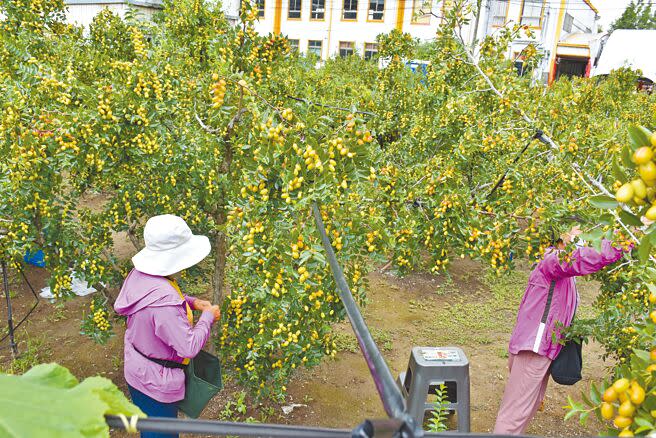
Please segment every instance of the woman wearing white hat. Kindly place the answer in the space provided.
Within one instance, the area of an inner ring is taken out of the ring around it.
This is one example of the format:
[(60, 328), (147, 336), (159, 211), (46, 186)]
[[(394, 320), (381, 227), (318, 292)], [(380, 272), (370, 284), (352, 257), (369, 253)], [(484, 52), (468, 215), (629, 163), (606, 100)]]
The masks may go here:
[[(144, 233), (145, 247), (131, 259), (135, 267), (127, 277), (114, 306), (116, 312), (127, 317), (127, 327), (124, 340), (124, 373), (133, 402), (149, 416), (162, 417), (177, 417), (178, 409), (176, 403), (185, 397), (185, 377), (183, 369), (190, 359), (196, 356), (208, 340), (213, 322), (220, 317), (219, 307), (207, 301), (184, 295), (171, 276), (200, 262), (209, 254), (211, 249), (208, 237), (194, 235), (182, 218), (172, 215), (162, 215), (150, 218), (145, 225)], [(142, 437), (171, 437), (177, 435), (149, 433), (142, 433)], [(201, 310), (202, 314), (197, 323), (193, 324), (192, 309)]]

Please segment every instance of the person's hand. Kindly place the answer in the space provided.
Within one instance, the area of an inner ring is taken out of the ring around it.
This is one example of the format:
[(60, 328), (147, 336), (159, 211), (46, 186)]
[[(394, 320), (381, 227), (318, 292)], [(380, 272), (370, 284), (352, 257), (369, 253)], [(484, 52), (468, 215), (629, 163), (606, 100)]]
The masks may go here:
[(221, 315), (221, 313), (220, 309), (218, 305), (212, 305), (207, 309), (205, 310), (210, 311), (212, 311), (213, 312), (215, 321), (220, 319)]
[(193, 303), (195, 311), (196, 310), (202, 310), (200, 311), (206, 310), (213, 305), (208, 301), (206, 300), (196, 299)]

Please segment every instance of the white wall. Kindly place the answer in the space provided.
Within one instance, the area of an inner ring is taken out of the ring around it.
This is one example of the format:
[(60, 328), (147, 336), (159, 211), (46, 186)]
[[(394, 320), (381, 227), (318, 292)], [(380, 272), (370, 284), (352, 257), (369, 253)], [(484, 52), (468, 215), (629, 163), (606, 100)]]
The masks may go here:
[[(99, 12), (106, 8), (118, 15), (123, 17), (130, 7), (136, 9), (139, 14), (145, 19), (149, 19), (156, 12), (160, 9), (162, 4), (161, 0), (130, 0), (130, 6), (128, 6), (128, 0), (65, 0), (67, 6), (66, 17), (67, 21), (81, 26), (88, 27)], [(238, 18), (239, 6), (239, 0), (222, 0), (222, 8), (228, 18), (234, 21)]]
[(104, 9), (108, 9), (112, 12), (122, 17), (124, 16), (127, 10), (127, 6), (123, 4), (76, 4), (72, 5), (67, 5), (66, 18), (68, 22), (87, 28), (93, 21), (94, 17)]

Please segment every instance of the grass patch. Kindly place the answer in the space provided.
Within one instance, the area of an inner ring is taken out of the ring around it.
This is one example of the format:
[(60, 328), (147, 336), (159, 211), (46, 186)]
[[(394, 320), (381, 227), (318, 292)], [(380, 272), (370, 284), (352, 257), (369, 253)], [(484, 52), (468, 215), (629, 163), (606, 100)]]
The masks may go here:
[(488, 333), (510, 333), (515, 322), (515, 317), (528, 277), (528, 273), (519, 271), (512, 271), (500, 277), (486, 275), (483, 282), (487, 288), (481, 292), (472, 300), (470, 296), (461, 295), (455, 303), (447, 304), (436, 312), (432, 330), (440, 337), (452, 343), (463, 345), (470, 345), (474, 343), (486, 345), (490, 343)]
[[(11, 361), (8, 365), (3, 367), (2, 372), (9, 374), (22, 374), (37, 364), (47, 361), (50, 355), (50, 351), (45, 346), (45, 340), (33, 338), (27, 340), (26, 343), (19, 345), (19, 353), (18, 357)], [(26, 350), (21, 352), (21, 347)]]
[[(334, 334), (334, 341), (338, 352), (344, 351), (352, 353), (359, 353), (359, 346), (356, 338), (354, 334), (349, 332), (348, 333), (338, 332)], [(393, 348), (393, 341), (391, 335), (388, 331), (382, 329), (370, 327), (370, 331), (374, 340), (381, 351), (391, 351)]]

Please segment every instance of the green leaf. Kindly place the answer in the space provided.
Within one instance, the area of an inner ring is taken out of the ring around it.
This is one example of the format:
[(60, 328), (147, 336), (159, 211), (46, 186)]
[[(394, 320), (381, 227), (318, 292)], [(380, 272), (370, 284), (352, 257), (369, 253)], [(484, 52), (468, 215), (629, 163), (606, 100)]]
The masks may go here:
[(634, 354), (640, 359), (646, 363), (649, 363), (650, 361), (650, 354), (648, 351), (640, 350), (636, 349), (635, 351), (634, 349)]
[(617, 180), (621, 181), (623, 182), (628, 180), (628, 176), (626, 174), (624, 170), (619, 164), (617, 159), (617, 155), (613, 159), (612, 168), (613, 174)]
[(588, 397), (585, 393), (581, 393), (582, 398), (584, 403), (589, 406), (594, 406)]
[(649, 136), (649, 131), (645, 128), (641, 126), (631, 126), (628, 128), (629, 134), (629, 144), (633, 151), (641, 147), (650, 145)]
[(581, 425), (585, 425), (589, 416), (590, 412), (591, 411), (586, 411), (582, 413), (581, 414), (579, 420), (579, 421)]
[(564, 420), (566, 421), (573, 417), (574, 416), (578, 413), (578, 411), (574, 409), (572, 409), (565, 415)]
[(606, 214), (601, 215), (598, 220), (601, 223), (605, 225), (613, 225), (615, 221), (614, 216), (611, 214), (606, 213)]
[(112, 381), (106, 378), (98, 376), (94, 376), (86, 379), (76, 387), (72, 389), (72, 392), (82, 393), (87, 392), (95, 393), (102, 401), (106, 403), (107, 407), (106, 415), (114, 415), (123, 414), (128, 416), (144, 414), (135, 406), (131, 403)]
[(301, 254), (301, 255), (298, 262), (300, 266), (301, 265), (304, 265), (311, 256), (312, 258), (312, 251), (308, 250), (304, 250)]
[(635, 421), (635, 424), (641, 427), (652, 428), (653, 428), (653, 424), (648, 420), (642, 417), (636, 417), (634, 421)]
[(109, 437), (109, 430), (104, 418), (106, 414), (144, 415), (136, 406), (132, 405), (118, 388), (108, 379), (97, 377), (87, 379), (78, 385), (71, 387), (73, 381), (78, 382), (65, 368), (55, 364), (48, 364), (35, 367), (22, 376), (0, 374), (0, 429), (3, 437), (11, 438), (28, 437), (78, 438)]
[(596, 195), (598, 196), (593, 196), (588, 199), (589, 202), (593, 207), (601, 209), (611, 209), (616, 208), (620, 205), (615, 199), (609, 196), (603, 195)]
[(596, 407), (597, 406), (602, 402), (601, 398), (602, 396), (599, 390), (595, 384), (591, 384), (590, 394), (590, 398)]
[(55, 363), (48, 364), (41, 364), (35, 366), (23, 374), (21, 378), (36, 384), (58, 388), (62, 388), (66, 389), (75, 387), (79, 382), (72, 374), (69, 370)]
[(622, 210), (619, 214), (619, 215), (621, 219), (624, 224), (633, 226), (638, 227), (643, 225), (640, 219), (640, 218), (629, 212)]
[(629, 146), (625, 146), (622, 150), (622, 154), (621, 156), (623, 164), (628, 168), (632, 168), (636, 166), (635, 165), (632, 160), (632, 151)]
[(641, 241), (639, 245), (638, 252), (638, 256), (640, 263), (645, 263), (649, 258), (650, 252), (652, 245), (649, 236), (644, 236)]
[(648, 288), (650, 292), (656, 295), (656, 285), (655, 285), (651, 283), (645, 283), (646, 287)]

